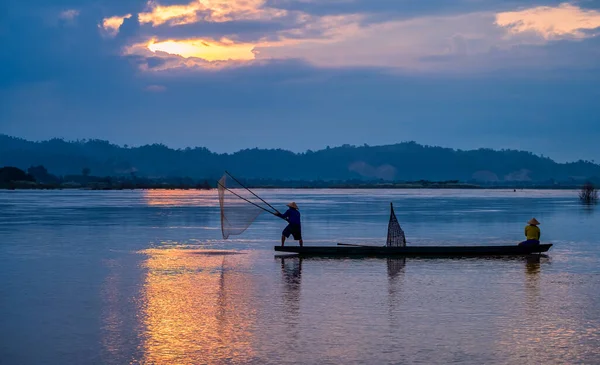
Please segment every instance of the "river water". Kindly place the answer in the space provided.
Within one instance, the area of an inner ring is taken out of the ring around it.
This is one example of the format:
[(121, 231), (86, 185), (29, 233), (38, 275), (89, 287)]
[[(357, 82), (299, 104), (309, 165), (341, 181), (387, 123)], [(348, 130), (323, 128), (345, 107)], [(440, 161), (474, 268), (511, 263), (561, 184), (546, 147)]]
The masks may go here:
[(506, 244), (522, 241), (525, 222), (534, 216), (541, 222), (542, 241), (555, 244), (546, 256), (511, 259), (305, 259), (276, 257), (273, 247), (278, 241), (285, 222), (263, 213), (245, 233), (222, 240), (217, 191), (0, 191), (0, 360), (2, 364), (445, 364), (600, 363), (600, 208), (579, 205), (575, 191), (442, 190), (257, 190), (258, 194), (281, 210), (293, 199), (301, 209), (305, 245), (334, 245), (338, 242), (384, 244), (389, 216), (389, 203), (393, 201), (397, 217), (411, 245)]

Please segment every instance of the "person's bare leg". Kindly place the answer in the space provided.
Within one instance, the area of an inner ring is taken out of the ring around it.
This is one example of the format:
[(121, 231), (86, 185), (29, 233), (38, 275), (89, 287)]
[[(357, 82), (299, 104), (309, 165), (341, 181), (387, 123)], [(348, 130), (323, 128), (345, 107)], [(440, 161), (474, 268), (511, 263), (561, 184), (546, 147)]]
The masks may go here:
[(283, 248), (286, 238), (283, 234), (281, 237), (281, 245)]

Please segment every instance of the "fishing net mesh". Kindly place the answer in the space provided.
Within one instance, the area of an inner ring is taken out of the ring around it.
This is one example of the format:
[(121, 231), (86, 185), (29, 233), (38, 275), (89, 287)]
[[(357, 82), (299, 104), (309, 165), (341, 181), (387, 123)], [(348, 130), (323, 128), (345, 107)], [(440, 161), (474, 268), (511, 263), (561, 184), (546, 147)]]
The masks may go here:
[(226, 239), (231, 235), (238, 235), (242, 233), (256, 220), (263, 210), (252, 203), (258, 204), (257, 200), (252, 194), (233, 179), (225, 175), (219, 180), (218, 187), (218, 191), (220, 208), (221, 222), (221, 227), (223, 238)]
[(406, 241), (404, 232), (401, 228), (399, 223), (396, 217), (392, 204), (390, 204), (391, 209), (390, 218), (388, 226), (388, 231), (386, 245), (388, 247), (406, 247)]

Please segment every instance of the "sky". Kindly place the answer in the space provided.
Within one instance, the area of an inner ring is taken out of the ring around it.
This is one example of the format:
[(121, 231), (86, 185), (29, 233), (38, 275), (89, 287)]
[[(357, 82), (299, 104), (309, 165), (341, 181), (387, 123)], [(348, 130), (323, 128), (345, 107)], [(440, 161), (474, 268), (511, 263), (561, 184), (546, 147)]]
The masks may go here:
[(283, 148), (297, 152), (347, 144), (381, 145), (408, 141), (454, 148), (504, 148), (528, 150), (561, 161), (600, 159), (600, 0), (562, 1), (478, 0), (130, 0), (3, 0), (0, 4), (0, 133), (37, 141), (52, 138), (79, 139), (104, 139), (122, 145), (161, 143), (177, 148), (203, 146), (217, 152), (231, 152), (246, 148)]

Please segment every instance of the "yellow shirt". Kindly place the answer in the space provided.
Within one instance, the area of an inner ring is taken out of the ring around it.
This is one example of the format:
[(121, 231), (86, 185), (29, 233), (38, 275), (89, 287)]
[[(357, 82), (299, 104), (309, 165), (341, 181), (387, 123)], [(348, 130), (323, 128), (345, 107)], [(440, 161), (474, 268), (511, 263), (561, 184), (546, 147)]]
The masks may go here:
[(525, 235), (528, 241), (529, 240), (539, 240), (541, 235), (541, 233), (539, 227), (532, 225), (527, 225), (525, 228)]

